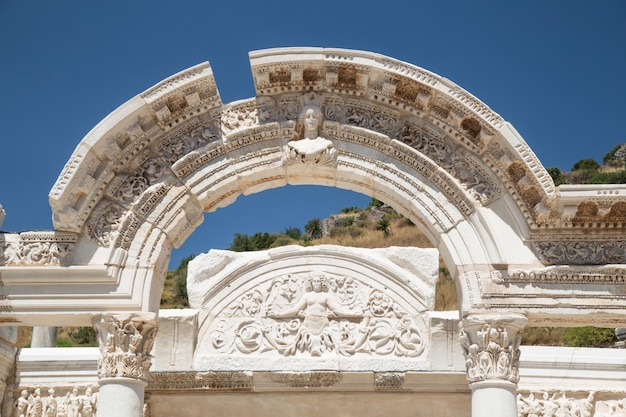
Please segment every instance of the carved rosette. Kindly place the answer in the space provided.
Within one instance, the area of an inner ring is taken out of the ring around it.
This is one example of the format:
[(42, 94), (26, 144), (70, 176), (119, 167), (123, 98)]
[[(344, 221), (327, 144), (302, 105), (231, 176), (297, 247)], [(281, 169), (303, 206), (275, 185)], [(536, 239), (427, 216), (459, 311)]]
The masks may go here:
[(98, 334), (101, 353), (101, 357), (98, 364), (98, 375), (101, 380), (111, 378), (122, 377), (139, 379), (147, 382), (149, 375), (149, 369), (151, 365), (151, 352), (157, 332), (157, 326), (156, 313), (130, 313), (128, 314), (103, 314), (93, 320), (94, 326)]
[(517, 383), (519, 379), (519, 364), (521, 332), (527, 321), (525, 317), (520, 315), (501, 315), (497, 316), (469, 316), (460, 323), (460, 341), (465, 356), (468, 382), (471, 383), (490, 380), (502, 380)]

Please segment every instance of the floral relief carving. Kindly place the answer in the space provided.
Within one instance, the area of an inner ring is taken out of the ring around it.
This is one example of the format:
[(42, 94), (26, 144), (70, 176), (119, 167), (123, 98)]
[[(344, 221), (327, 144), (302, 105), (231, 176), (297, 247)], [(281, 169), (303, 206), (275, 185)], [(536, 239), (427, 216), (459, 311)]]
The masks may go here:
[(533, 248), (539, 259), (543, 263), (547, 265), (570, 264), (579, 265), (621, 264), (626, 263), (626, 244), (623, 240), (609, 241), (570, 241), (566, 242), (552, 241), (541, 241), (532, 243)]
[(437, 136), (432, 130), (414, 123), (409, 122), (405, 122), (399, 133), (399, 139), (403, 142), (427, 156), (453, 176), (472, 194), (484, 205), (489, 204), (498, 197), (499, 193), (493, 181), (489, 180), (487, 174), (477, 167), (477, 163), (473, 162), (471, 156), (465, 151), (458, 149), (454, 151), (442, 138)]
[(129, 204), (133, 202), (151, 185), (163, 177), (166, 168), (162, 162), (156, 158), (150, 158), (139, 167), (134, 174), (130, 175), (123, 180), (112, 190), (114, 198), (125, 204)]
[(18, 235), (4, 235), (6, 240), (0, 240), (0, 265), (5, 265), (9, 266), (14, 265), (61, 265), (69, 256), (72, 252), (78, 237), (76, 234), (68, 233), (44, 232), (26, 232)]
[(222, 132), (227, 135), (237, 130), (249, 127), (256, 126), (258, 123), (258, 112), (256, 108), (237, 107), (226, 110), (221, 117), (221, 124)]
[(94, 320), (94, 326), (98, 332), (101, 355), (98, 365), (98, 374), (99, 378), (129, 377), (138, 379), (147, 380), (151, 363), (151, 352), (157, 329), (157, 324), (154, 314), (133, 314), (122, 316), (118, 316), (111, 314), (104, 314)]
[(209, 333), (209, 350), (216, 353), (262, 354), (273, 351), (284, 356), (305, 355), (314, 357), (329, 354), (345, 356), (364, 355), (391, 355), (405, 357), (417, 357), (423, 353), (425, 342), (419, 328), (419, 323), (395, 302), (389, 295), (349, 277), (332, 276), (316, 271), (308, 274), (282, 276), (272, 280), (269, 284), (247, 292), (218, 315)]
[(108, 246), (115, 240), (119, 228), (127, 209), (116, 203), (103, 199), (93, 211), (85, 227), (85, 234), (90, 238), (97, 241), (101, 246)]
[(221, 139), (211, 124), (204, 123), (193, 124), (191, 128), (182, 129), (165, 137), (157, 143), (156, 149), (159, 154), (168, 164), (172, 165), (190, 152), (216, 140)]
[(501, 379), (515, 383), (519, 382), (519, 359), (520, 353), (519, 348), (521, 337), (519, 324), (515, 326), (498, 321), (478, 323), (465, 320), (460, 323), (460, 331), (459, 335), (462, 349), (466, 360), (467, 379), (470, 383), (493, 379)]

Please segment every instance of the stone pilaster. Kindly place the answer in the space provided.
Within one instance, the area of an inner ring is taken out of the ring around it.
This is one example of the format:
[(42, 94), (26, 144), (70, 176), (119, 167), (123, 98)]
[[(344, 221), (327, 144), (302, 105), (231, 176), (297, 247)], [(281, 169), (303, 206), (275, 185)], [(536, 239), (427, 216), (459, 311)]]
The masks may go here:
[(516, 392), (519, 379), (519, 365), (521, 330), (525, 327), (527, 320), (523, 315), (513, 314), (485, 314), (483, 315), (471, 315), (462, 320), (460, 326), (460, 341), (465, 357), (468, 381), (472, 392), (472, 417), (517, 417), (517, 411)]
[(148, 378), (151, 364), (151, 357), (150, 353), (156, 336), (157, 326), (156, 313), (107, 313), (94, 318), (93, 323), (98, 333), (101, 356), (98, 365), (98, 374), (100, 387), (99, 402), (108, 406), (98, 411), (98, 417), (109, 417), (118, 416), (141, 417), (143, 413), (144, 401), (144, 393)]

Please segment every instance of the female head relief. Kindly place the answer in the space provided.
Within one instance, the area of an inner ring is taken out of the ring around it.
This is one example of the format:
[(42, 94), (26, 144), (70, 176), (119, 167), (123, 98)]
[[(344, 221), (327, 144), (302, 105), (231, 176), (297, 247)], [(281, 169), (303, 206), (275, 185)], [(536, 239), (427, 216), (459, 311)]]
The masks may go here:
[(322, 120), (322, 114), (319, 108), (316, 105), (310, 104), (305, 106), (301, 115), (301, 119), (304, 129), (304, 138), (315, 139), (319, 137), (319, 130)]

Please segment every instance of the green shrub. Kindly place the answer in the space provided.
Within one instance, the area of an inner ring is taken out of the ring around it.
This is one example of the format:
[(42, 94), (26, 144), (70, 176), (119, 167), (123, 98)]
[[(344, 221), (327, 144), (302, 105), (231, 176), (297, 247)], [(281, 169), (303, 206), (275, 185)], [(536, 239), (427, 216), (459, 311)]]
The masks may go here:
[(607, 347), (615, 343), (617, 339), (613, 328), (578, 327), (574, 327), (572, 328), (566, 328), (563, 332), (563, 341), (566, 346), (575, 347)]
[(56, 345), (58, 347), (73, 347), (74, 345), (71, 339), (69, 338), (57, 338)]

